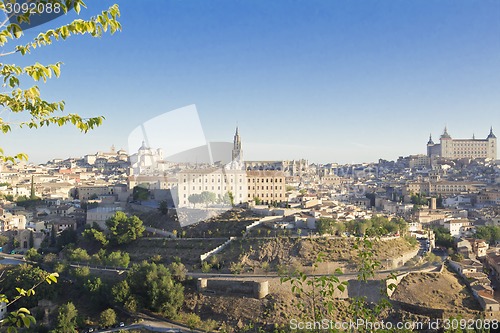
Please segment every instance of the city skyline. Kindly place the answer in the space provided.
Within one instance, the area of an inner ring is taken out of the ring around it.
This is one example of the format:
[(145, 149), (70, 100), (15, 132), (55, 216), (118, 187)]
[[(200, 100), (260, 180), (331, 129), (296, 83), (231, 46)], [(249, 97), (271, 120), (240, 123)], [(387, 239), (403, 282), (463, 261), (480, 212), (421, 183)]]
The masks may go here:
[[(207, 141), (230, 141), (237, 123), (242, 131), (246, 160), (305, 159), (318, 163), (337, 162), (341, 163), (374, 162), (380, 158), (392, 160), (412, 154), (424, 154), (429, 132), (438, 136), (446, 125), (454, 138), (486, 137), (490, 126), (500, 129), (497, 113), (500, 106), (496, 93), (500, 87), (500, 42), (498, 38), (500, 24), (494, 14), (500, 9), (499, 2), (489, 1), (474, 4), (463, 1), (416, 3), (407, 1), (337, 2), (314, 1), (306, 3), (225, 1), (203, 2), (146, 1), (140, 5), (124, 1), (117, 1), (121, 8), (123, 32), (96, 40), (74, 37), (46, 48), (42, 48), (23, 58), (15, 55), (5, 59), (22, 65), (35, 59), (43, 63), (64, 62), (61, 77), (40, 85), (43, 96), (50, 100), (66, 100), (66, 110), (88, 116), (104, 115), (106, 119), (102, 127), (85, 135), (72, 128), (52, 128), (33, 131), (21, 130), (5, 136), (2, 145), (6, 153), (27, 152), (32, 162), (41, 163), (53, 158), (75, 157), (116, 146), (127, 150), (127, 135), (143, 122), (169, 111), (192, 104), (197, 106)], [(76, 17), (71, 15), (26, 31), (24, 39), (31, 39), (47, 27), (58, 26)], [(116, 1), (89, 1), (83, 16), (93, 15)]]

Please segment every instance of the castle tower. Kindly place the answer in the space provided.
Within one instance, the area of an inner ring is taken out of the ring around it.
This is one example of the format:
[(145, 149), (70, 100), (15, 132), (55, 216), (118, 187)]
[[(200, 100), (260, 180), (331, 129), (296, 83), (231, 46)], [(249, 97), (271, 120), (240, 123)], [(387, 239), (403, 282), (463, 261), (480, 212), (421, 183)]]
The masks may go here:
[(449, 158), (453, 158), (453, 152), (454, 154), (453, 147), (453, 141), (447, 130), (446, 126), (443, 133), (440, 138), (441, 148), (441, 152), (440, 156), (442, 157)]
[(236, 127), (236, 131), (234, 137), (233, 144), (232, 157), (232, 161), (238, 162), (238, 163), (242, 162), (242, 153), (241, 140), (238, 127)]
[(432, 157), (433, 153), (433, 151), (432, 146), (433, 148), (435, 144), (432, 139), (432, 134), (430, 134), (428, 143), (427, 144), (427, 155), (428, 157)]
[(487, 154), (487, 158), (494, 159), (496, 160), (497, 158), (497, 137), (495, 136), (491, 126), (490, 131), (490, 132), (487, 138), (488, 143)]

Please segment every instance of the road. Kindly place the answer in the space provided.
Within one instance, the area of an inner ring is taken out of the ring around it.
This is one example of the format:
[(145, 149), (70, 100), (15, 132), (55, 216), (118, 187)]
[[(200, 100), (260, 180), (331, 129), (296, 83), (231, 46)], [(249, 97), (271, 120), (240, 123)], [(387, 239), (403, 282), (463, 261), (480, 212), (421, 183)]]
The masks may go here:
[[(216, 274), (212, 273), (187, 273), (187, 275), (193, 278), (223, 278), (232, 279), (255, 278), (278, 278), (280, 277), (276, 272), (271, 272), (265, 275), (249, 274), (238, 274), (238, 275), (227, 273)], [(429, 263), (425, 263), (425, 264), (418, 267), (402, 267), (386, 270), (381, 270), (374, 272), (378, 275), (387, 275), (391, 273), (399, 273), (413, 271), (417, 271), (424, 270), (429, 268), (433, 265)], [(358, 275), (358, 272), (346, 272), (338, 276), (341, 277), (354, 277)], [(308, 274), (308, 276), (329, 276), (333, 274), (325, 273), (323, 274)]]

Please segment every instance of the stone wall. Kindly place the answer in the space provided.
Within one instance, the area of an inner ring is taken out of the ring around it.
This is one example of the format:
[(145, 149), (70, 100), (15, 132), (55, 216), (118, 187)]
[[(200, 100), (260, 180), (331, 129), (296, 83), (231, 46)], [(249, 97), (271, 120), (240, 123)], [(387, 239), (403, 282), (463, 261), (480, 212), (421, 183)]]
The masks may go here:
[(197, 283), (197, 288), (199, 292), (204, 292), (218, 294), (227, 294), (244, 295), (259, 299), (263, 298), (269, 294), (269, 286), (268, 281), (252, 281), (228, 279), (214, 279), (198, 278)]

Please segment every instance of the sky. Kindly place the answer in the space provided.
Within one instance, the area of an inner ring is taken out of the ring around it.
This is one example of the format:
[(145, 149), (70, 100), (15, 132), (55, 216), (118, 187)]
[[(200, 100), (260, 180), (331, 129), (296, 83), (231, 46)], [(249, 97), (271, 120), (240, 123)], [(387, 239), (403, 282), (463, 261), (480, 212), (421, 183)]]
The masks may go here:
[[(40, 85), (43, 97), (49, 100), (65, 100), (67, 111), (85, 116), (103, 115), (106, 119), (102, 127), (84, 135), (74, 128), (52, 128), (39, 130), (16, 130), (0, 138), (0, 145), (7, 153), (28, 152), (31, 161), (38, 163), (54, 158), (78, 157), (99, 151), (108, 151), (111, 145), (134, 152), (140, 147), (128, 147), (128, 136), (140, 125), (167, 112), (195, 104), (206, 141), (232, 141), (235, 127), (239, 125), (245, 160), (307, 159), (319, 163), (355, 163), (376, 161), (380, 158), (391, 160), (412, 154), (424, 153), (430, 132), (436, 142), (446, 125), (453, 138), (486, 138), (491, 126), (500, 135), (500, 1), (447, 0), (425, 1), (403, 0), (287, 0), (196, 0), (91, 0), (79, 18), (88, 18), (115, 3), (120, 4), (122, 32), (97, 38), (76, 36), (48, 47), (37, 49), (29, 56), (14, 55), (1, 58), (2, 62), (19, 64), (64, 62), (61, 77)], [(78, 17), (75, 13), (25, 31), (22, 41), (28, 41), (46, 29), (57, 27)], [(6, 120), (15, 120), (5, 111), (0, 114)], [(3, 52), (10, 50), (14, 42), (2, 47)], [(168, 123), (163, 130), (171, 131)]]

